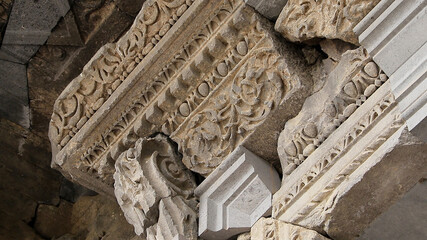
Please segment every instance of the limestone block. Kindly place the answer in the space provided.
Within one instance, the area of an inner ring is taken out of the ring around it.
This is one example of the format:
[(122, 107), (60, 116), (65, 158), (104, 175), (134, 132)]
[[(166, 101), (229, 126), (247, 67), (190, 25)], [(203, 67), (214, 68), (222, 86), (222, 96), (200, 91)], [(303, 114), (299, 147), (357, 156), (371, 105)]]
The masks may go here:
[[(286, 120), (296, 115), (310, 89), (311, 81), (307, 76), (307, 69), (303, 62), (303, 58), (300, 52), (291, 45), (276, 38), (268, 22), (261, 18), (250, 8), (242, 6), (241, 10), (234, 15), (233, 24), (237, 26), (236, 21), (243, 17), (242, 22), (247, 22), (245, 27), (241, 28), (237, 37), (245, 40), (230, 43), (227, 56), (217, 62), (216, 67), (210, 70), (204, 79), (212, 92), (205, 98), (187, 98), (186, 104), (189, 114), (178, 113), (176, 119), (170, 119), (174, 124), (167, 125), (172, 139), (176, 141), (183, 154), (183, 162), (191, 170), (207, 177), (237, 146), (242, 145), (266, 160), (277, 164), (277, 156), (274, 148), (277, 137), (277, 132), (281, 130)], [(183, 116), (182, 120), (178, 118), (179, 114)], [(192, 95), (199, 95), (196, 91)], [(227, 30), (226, 24), (223, 31)]]
[(361, 233), (377, 216), (414, 185), (420, 178), (426, 174), (426, 145), (408, 134), (390, 89), (390, 84), (388, 80), (377, 90), (344, 122), (324, 141), (288, 176), (284, 178), (282, 188), (273, 196), (273, 217), (278, 219), (322, 232), (335, 239), (352, 239)]
[(267, 18), (271, 20), (276, 20), (284, 6), (285, 6), (288, 0), (245, 0), (245, 3), (251, 6), (252, 7), (262, 15)]
[(396, 98), (403, 117), (406, 121), (410, 131), (425, 141), (427, 141), (427, 84), (425, 74), (427, 70), (427, 34), (424, 30), (427, 20), (427, 13), (426, 15), (427, 3), (424, 1), (396, 1), (384, 0), (373, 9), (354, 29), (359, 38), (360, 43), (367, 49), (377, 63), (390, 77), (392, 91)]
[[(160, 0), (145, 2), (133, 26), (117, 43), (105, 45), (86, 66), (82, 74), (72, 81), (55, 102), (49, 133), (53, 152), (53, 166), (60, 168), (63, 173), (89, 188), (112, 196), (114, 163), (123, 151), (133, 146), (138, 139), (160, 132), (171, 137), (178, 145), (183, 157), (183, 163), (191, 170), (207, 176), (239, 145), (243, 144), (267, 160), (278, 163), (275, 149), (277, 134), (282, 128), (286, 120), (296, 115), (306, 97), (311, 90), (311, 81), (301, 53), (293, 44), (285, 43), (277, 38), (269, 21), (263, 18), (241, 0), (201, 1), (176, 1), (172, 4)], [(170, 11), (156, 11), (159, 6)]]
[(319, 38), (338, 39), (355, 44), (358, 44), (357, 38), (352, 30), (353, 28), (380, 0), (352, 0), (348, 1), (336, 0), (326, 0), (322, 1), (308, 0), (289, 0), (278, 17), (274, 28), (290, 41), (301, 42), (313, 39)]
[(272, 194), (280, 187), (280, 179), (275, 169), (263, 160), (243, 147), (239, 147), (222, 162), (220, 166), (196, 188), (195, 194), (200, 197), (199, 216), (199, 235), (205, 239), (227, 239), (232, 236), (249, 230), (252, 225), (261, 217), (270, 214)]
[(378, 89), (388, 78), (369, 57), (363, 48), (357, 48), (359, 49), (347, 51), (341, 58), (341, 60), (332, 72), (327, 77), (325, 84), (321, 90), (315, 93), (306, 100), (301, 112), (297, 116), (286, 123), (285, 128), (280, 134), (277, 147), (277, 151), (281, 160), (283, 175), (284, 178), (291, 174), (294, 169), (300, 165), (344, 122)]
[(270, 218), (260, 218), (251, 229), (250, 235), (250, 239), (255, 240), (267, 239), (268, 240), (291, 240), (295, 239), (314, 240), (326, 240), (328, 239), (315, 231), (298, 226), (283, 222)]
[(125, 215), (127, 221), (135, 227), (136, 234), (140, 235), (142, 234), (147, 235), (148, 240), (150, 236), (156, 239), (171, 239), (176, 235), (180, 234), (189, 239), (197, 239), (196, 226), (196, 216), (195, 207), (196, 203), (193, 198), (193, 191), (196, 185), (193, 177), (190, 172), (186, 170), (175, 150), (166, 137), (159, 135), (153, 138), (139, 139), (136, 143), (134, 148), (130, 148), (119, 156), (115, 164), (116, 171), (114, 175), (115, 182), (114, 187), (114, 191), (118, 202)]

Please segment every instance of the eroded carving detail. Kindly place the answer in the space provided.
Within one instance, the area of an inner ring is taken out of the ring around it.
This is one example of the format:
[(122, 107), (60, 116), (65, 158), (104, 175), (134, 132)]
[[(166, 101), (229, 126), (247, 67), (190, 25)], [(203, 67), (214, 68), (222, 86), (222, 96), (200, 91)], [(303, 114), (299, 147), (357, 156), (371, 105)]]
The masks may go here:
[[(111, 128), (102, 134), (102, 139), (89, 148), (81, 158), (78, 167), (85, 172), (94, 172), (100, 175), (104, 182), (111, 185), (111, 167), (109, 163), (123, 151), (134, 144), (137, 138), (146, 136), (153, 132), (163, 129), (164, 133), (169, 134), (174, 131), (190, 112), (216, 87), (224, 77), (219, 74), (227, 75), (224, 71), (224, 67), (231, 70), (243, 57), (245, 48), (252, 48), (261, 37), (255, 30), (250, 31), (241, 36), (236, 35), (240, 32), (237, 28), (220, 22), (234, 21), (230, 16), (246, 14), (243, 19), (250, 19), (252, 12), (243, 11), (235, 13), (242, 3), (237, 4), (232, 0), (224, 2), (215, 14), (207, 22), (201, 33), (196, 34), (172, 61), (167, 64), (154, 80), (141, 91), (141, 99), (135, 99)], [(195, 61), (191, 59), (198, 56), (203, 57), (204, 53), (198, 51), (204, 48), (209, 48), (209, 53), (207, 57), (218, 66), (201, 69), (195, 66)], [(116, 142), (123, 133), (125, 135), (121, 141)], [(250, 35), (252, 41), (248, 41)], [(201, 74), (204, 70), (207, 74)], [(133, 129), (128, 127), (133, 125)], [(207, 81), (202, 82), (203, 78)], [(229, 36), (230, 32), (234, 34)], [(192, 92), (189, 97), (186, 96)]]
[[(183, 164), (168, 139), (161, 135), (151, 138), (140, 139), (136, 142), (135, 147), (129, 149), (120, 155), (115, 164), (114, 185), (116, 198), (125, 215), (126, 219), (135, 227), (135, 231), (138, 235), (145, 234), (146, 229), (156, 224), (163, 224), (163, 220), (170, 228), (177, 228), (178, 233), (190, 239), (196, 239), (196, 201), (193, 196), (193, 192), (196, 185), (193, 177)], [(173, 224), (169, 226), (171, 220)]]
[[(318, 106), (300, 114), (297, 119), (288, 122), (284, 130), (279, 138), (278, 151), (282, 164), (283, 174), (288, 175), (298, 166), (324, 141), (329, 137), (329, 135), (354, 113), (356, 109), (364, 103), (388, 78), (378, 66), (369, 58), (364, 50), (358, 49), (348, 62), (351, 66), (346, 66), (344, 76), (340, 79), (330, 79), (335, 82), (341, 81), (333, 86), (339, 88), (335, 97), (332, 89), (324, 89), (323, 96), (328, 94), (326, 102), (311, 102), (309, 103)], [(319, 100), (325, 97), (319, 96)]]
[(252, 132), (269, 114), (273, 110), (279, 105), (282, 98), (289, 88), (287, 80), (290, 76), (283, 58), (276, 50), (266, 48), (257, 50), (241, 68), (230, 83), (221, 87), (225, 88), (230, 90), (216, 94), (209, 103), (209, 106), (198, 112), (187, 122), (183, 128), (178, 130), (178, 135), (171, 135), (178, 140), (179, 145), (184, 155), (183, 160), (184, 164), (192, 170), (202, 174), (206, 175), (215, 169), (228, 154)]
[(171, 27), (193, 2), (192, 0), (151, 0), (145, 2), (133, 25), (126, 35), (120, 39), (117, 43), (104, 45), (85, 67), (81, 75), (72, 81), (72, 83), (64, 90), (55, 103), (49, 131), (50, 138), (60, 149), (66, 145), (69, 141), (83, 126), (88, 120), (102, 105), (135, 68), (163, 37)]
[[(392, 94), (388, 93), (367, 112), (359, 118), (358, 122), (351, 129), (343, 138), (337, 139), (335, 146), (325, 152), (319, 160), (305, 173), (290, 187), (281, 191), (274, 203), (273, 210), (273, 216), (278, 217), (284, 213), (289, 206), (294, 202), (296, 197), (303, 192), (326, 171), (337, 162), (343, 152), (350, 148), (352, 144), (358, 140), (367, 131), (369, 131), (371, 125), (375, 123), (377, 119), (386, 114), (391, 109), (395, 107), (395, 100)], [(391, 126), (385, 131), (377, 137), (373, 144), (359, 154), (357, 159), (353, 159), (351, 163), (337, 175), (336, 179), (328, 183), (323, 191), (313, 198), (310, 204), (306, 205), (294, 218), (299, 220), (305, 216), (310, 212), (326, 198), (337, 185), (344, 181), (346, 177), (365, 161), (377, 148), (403, 124), (401, 117), (397, 115)]]
[(276, 220), (272, 218), (260, 218), (254, 225), (251, 230), (251, 239), (282, 240), (280, 239), (286, 240), (290, 239), (295, 240), (301, 239), (308, 240), (325, 240), (327, 239), (315, 231), (298, 226)]
[(276, 23), (275, 29), (281, 33), (285, 37), (290, 40), (299, 42), (317, 38), (339, 39), (356, 44), (358, 43), (357, 38), (352, 30), (357, 23), (363, 19), (363, 17), (381, 0), (325, 0), (321, 1), (311, 0), (289, 0), (283, 9)]

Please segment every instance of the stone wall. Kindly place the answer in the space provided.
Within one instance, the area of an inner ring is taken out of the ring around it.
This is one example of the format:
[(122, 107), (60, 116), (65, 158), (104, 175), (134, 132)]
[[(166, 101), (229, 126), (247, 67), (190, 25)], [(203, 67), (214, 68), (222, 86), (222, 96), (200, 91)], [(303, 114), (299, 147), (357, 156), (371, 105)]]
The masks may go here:
[(93, 196), (95, 193), (67, 181), (56, 171), (50, 168), (50, 162), (51, 156), (48, 145), (45, 140), (31, 131), (4, 119), (0, 119), (0, 144), (1, 148), (0, 161), (0, 239), (58, 239), (69, 240), (102, 238), (107, 239), (137, 239), (131, 225), (126, 222), (122, 212), (116, 202), (101, 196)]

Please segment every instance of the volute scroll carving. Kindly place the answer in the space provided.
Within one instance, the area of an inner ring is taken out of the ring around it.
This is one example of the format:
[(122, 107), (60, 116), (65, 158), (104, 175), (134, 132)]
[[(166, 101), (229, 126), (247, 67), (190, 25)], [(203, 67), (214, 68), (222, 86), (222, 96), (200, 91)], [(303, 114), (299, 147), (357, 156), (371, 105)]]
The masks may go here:
[[(136, 143), (134, 148), (131, 148), (121, 154), (115, 164), (114, 182), (115, 195), (119, 204), (123, 211), (128, 222), (134, 226), (137, 234), (147, 234), (147, 229), (151, 228), (165, 217), (171, 218), (173, 223), (169, 228), (174, 228), (178, 225), (179, 233), (189, 239), (195, 239), (196, 209), (197, 202), (192, 195), (196, 184), (192, 175), (185, 167), (182, 163), (181, 159), (167, 138), (161, 135), (157, 135), (156, 137), (152, 138), (139, 139)], [(188, 232), (183, 232), (185, 228)]]

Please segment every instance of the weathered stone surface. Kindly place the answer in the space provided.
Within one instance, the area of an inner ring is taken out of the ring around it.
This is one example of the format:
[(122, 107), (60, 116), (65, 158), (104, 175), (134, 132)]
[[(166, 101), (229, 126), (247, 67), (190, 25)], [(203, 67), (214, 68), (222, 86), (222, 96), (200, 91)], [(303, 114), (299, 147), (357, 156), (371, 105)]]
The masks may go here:
[(241, 234), (237, 237), (237, 240), (251, 240), (251, 233), (249, 232)]
[[(383, 211), (415, 184), (420, 178), (426, 174), (426, 146), (418, 140), (408, 135), (393, 96), (390, 91), (390, 85), (388, 81), (377, 90), (325, 140), (316, 148), (308, 150), (305, 159), (289, 176), (285, 176), (282, 187), (273, 197), (273, 216), (281, 220), (327, 233), (331, 238), (348, 239), (356, 237), (372, 221)], [(313, 127), (303, 126), (304, 136), (314, 136)], [(374, 66), (365, 65), (364, 69), (365, 73)], [(299, 150), (295, 148), (288, 148), (296, 151), (287, 151), (292, 154)]]
[[(285, 128), (279, 136), (277, 151), (281, 160), (284, 179), (298, 166), (343, 123), (346, 119), (350, 117), (357, 108), (364, 103), (381, 84), (387, 80), (387, 77), (368, 56), (363, 48), (345, 52), (336, 68), (329, 75), (322, 89), (308, 98), (305, 102), (301, 113), (296, 117), (287, 122)], [(370, 71), (371, 67), (375, 70)]]
[(394, 1), (384, 0), (373, 9), (354, 29), (362, 45), (365, 46), (373, 58), (390, 77), (392, 91), (396, 98), (403, 117), (406, 121), (409, 129), (411, 132), (427, 142), (427, 81), (425, 75), (427, 71), (427, 35), (424, 30), (427, 20), (427, 2), (423, 1)]
[(24, 127), (28, 128), (30, 126), (29, 103), (28, 95), (27, 82), (26, 66), (21, 64), (2, 60), (0, 60), (0, 83), (1, 81), (0, 90), (0, 116), (7, 119), (19, 124)]
[(355, 45), (339, 40), (335, 39), (331, 40), (332, 39), (326, 39), (319, 42), (322, 51), (327, 54), (330, 59), (337, 63), (341, 60), (342, 55), (347, 51), (349, 50), (353, 50), (356, 48)]
[(2, 41), (4, 32), (6, 28), (7, 23), (12, 6), (13, 2), (13, 0), (1, 0), (0, 3), (0, 44)]
[[(291, 45), (280, 42), (269, 29), (269, 25), (262, 18), (257, 19), (250, 9), (242, 9), (241, 14), (253, 21), (246, 28), (241, 30), (240, 34), (252, 36), (248, 41), (237, 44), (235, 58), (244, 56), (240, 64), (233, 66), (232, 58), (225, 60), (229, 72), (221, 82), (222, 89), (216, 88), (212, 93), (177, 129), (171, 136), (179, 145), (180, 149), (183, 153), (183, 162), (188, 168), (205, 176), (209, 175), (234, 148), (241, 144), (266, 160), (273, 162), (277, 160), (274, 148), (278, 133), (288, 118), (296, 115), (304, 97), (308, 94), (311, 81), (303, 70), (302, 57), (298, 51)], [(192, 105), (198, 106), (191, 101)]]
[(283, 8), (287, 2), (289, 0), (244, 0), (246, 1), (244, 2), (252, 7), (262, 15), (267, 18), (271, 20), (276, 20), (280, 13)]
[(4, 136), (0, 140), (1, 151), (0, 158), (0, 163), (2, 167), (0, 169), (2, 180), (0, 184), (2, 190), (10, 193), (17, 192), (24, 194), (30, 199), (35, 202), (39, 201), (50, 204), (59, 204), (59, 183), (60, 175), (56, 172), (51, 170), (49, 166), (49, 152), (47, 152), (48, 146), (42, 139), (30, 131), (8, 121), (0, 118), (0, 136)]
[[(121, 153), (133, 145), (139, 137), (146, 137), (160, 131), (174, 139), (182, 151), (184, 164), (192, 170), (207, 176), (237, 145), (241, 144), (268, 160), (277, 162), (277, 156), (274, 151), (277, 135), (286, 120), (297, 114), (304, 98), (310, 93), (311, 81), (305, 68), (303, 56), (294, 45), (280, 42), (271, 30), (271, 25), (240, 0), (224, 0), (220, 1), (178, 1), (168, 7), (161, 1), (150, 3), (146, 2), (131, 29), (117, 43), (104, 46), (88, 64), (82, 74), (69, 85), (56, 101), (50, 128), (50, 138), (53, 146), (54, 164), (86, 186), (100, 192), (111, 194), (112, 190), (113, 163)], [(153, 11), (158, 5), (170, 9), (169, 13)], [(150, 21), (141, 19), (149, 16), (153, 17)], [(212, 151), (207, 152), (208, 143)], [(199, 143), (206, 147), (198, 148)], [(202, 136), (201, 142), (196, 136)]]
[(315, 231), (298, 226), (283, 222), (270, 218), (260, 218), (251, 229), (250, 235), (250, 239), (282, 240), (292, 240), (296, 239), (313, 240), (326, 240), (328, 239)]
[(50, 0), (35, 1), (15, 0), (10, 15), (0, 51), (0, 59), (6, 60), (23, 64), (26, 64), (29, 59), (34, 55), (40, 45), (44, 44), (50, 34), (51, 30), (57, 23), (60, 17), (63, 17), (69, 9), (68, 1), (64, 0), (60, 0), (48, 1)]
[(427, 210), (426, 206), (427, 200), (427, 183), (426, 178), (422, 178), (414, 187), (393, 205), (372, 222), (369, 227), (365, 229), (363, 234), (357, 238), (359, 240), (380, 239), (401, 240), (399, 239), (414, 240), (423, 239), (427, 234), (427, 230), (425, 227), (427, 224)]
[(338, 39), (358, 45), (358, 40), (352, 30), (363, 18), (380, 0), (352, 0), (348, 1), (342, 0), (326, 0), (322, 1), (308, 0), (289, 0), (284, 8), (276, 22), (275, 29), (279, 32), (286, 38), (291, 41), (298, 42), (302, 42), (310, 40), (315, 40), (319, 38)]
[(5, 239), (23, 239), (42, 240), (43, 238), (39, 235), (29, 226), (25, 223), (16, 218), (12, 215), (9, 215), (0, 210), (0, 238)]
[(136, 236), (131, 225), (128, 224), (122, 212), (116, 202), (108, 199), (103, 196), (97, 196), (93, 197), (89, 196), (83, 196), (73, 205), (72, 220), (72, 229), (70, 233), (65, 235), (64, 238), (68, 240), (70, 238), (74, 240), (81, 239), (98, 239), (115, 240), (119, 239), (128, 240), (142, 240), (143, 238)]
[[(59, 204), (59, 206), (55, 206), (43, 204), (40, 204), (37, 209), (35, 221), (34, 226), (35, 230), (42, 236), (50, 239), (59, 237), (67, 233), (71, 230), (71, 222), (72, 204), (62, 200)], [(52, 227), (54, 226), (62, 226), (60, 227)]]
[(147, 239), (171, 239), (175, 236), (180, 235), (185, 236), (186, 239), (197, 239), (196, 224), (196, 202), (193, 196), (193, 192), (196, 185), (192, 175), (181, 162), (181, 158), (175, 153), (175, 150), (167, 138), (158, 134), (155, 138), (139, 139), (136, 143), (134, 148), (130, 148), (119, 156), (115, 164), (116, 171), (114, 175), (115, 182), (114, 187), (114, 191), (118, 202), (128, 222), (134, 226), (136, 234), (147, 236)]
[[(48, 130), (48, 125), (55, 100), (71, 80), (80, 74), (84, 66), (93, 56), (100, 47), (106, 43), (116, 41), (119, 36), (132, 24), (133, 18), (123, 12), (111, 1), (76, 1), (71, 5), (71, 10), (53, 31), (48, 41), (47, 45), (41, 47), (28, 64), (28, 80), (31, 115), (31, 127), (44, 135)], [(74, 25), (78, 28), (79, 32), (75, 33)], [(79, 43), (79, 39), (81, 39), (83, 46)], [(70, 18), (74, 15), (74, 19)]]
[(125, 12), (133, 16), (136, 16), (140, 10), (142, 6), (142, 4), (147, 0), (114, 0), (115, 3), (120, 10)]
[(52, 45), (73, 46), (83, 46), (84, 44), (79, 31), (78, 26), (75, 20), (75, 17), (73, 11), (69, 11), (58, 23), (52, 31), (47, 40), (46, 45)]
[(240, 146), (227, 157), (216, 170), (209, 175), (195, 190), (195, 194), (200, 197), (199, 216), (199, 235), (204, 239), (227, 239), (237, 234), (248, 231), (253, 224), (262, 216), (266, 216), (271, 214), (271, 202), (272, 196), (280, 187), (280, 180), (279, 176), (273, 167), (266, 162), (243, 147)]

